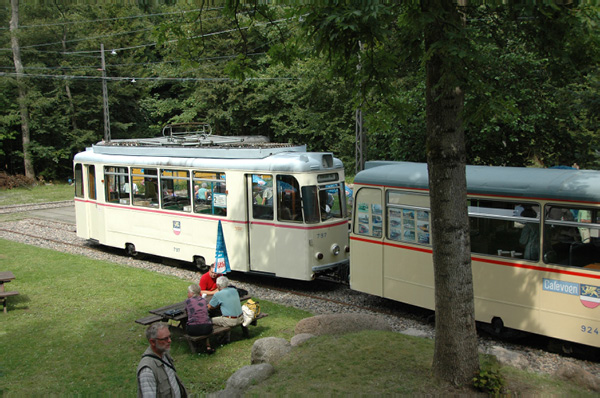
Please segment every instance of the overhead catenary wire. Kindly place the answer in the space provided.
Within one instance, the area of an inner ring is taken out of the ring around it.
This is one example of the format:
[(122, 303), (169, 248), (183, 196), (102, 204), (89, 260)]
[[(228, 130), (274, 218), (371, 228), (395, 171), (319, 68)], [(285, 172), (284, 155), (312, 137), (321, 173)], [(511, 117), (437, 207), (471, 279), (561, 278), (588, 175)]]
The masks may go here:
[[(107, 18), (92, 20), (70, 21), (60, 22), (45, 24), (23, 25), (19, 26), (19, 28), (27, 29), (28, 28), (36, 28), (43, 27), (60, 26), (77, 24), (86, 23), (92, 23), (112, 21), (132, 19), (155, 17), (156, 16), (162, 16), (179, 14), (183, 14), (201, 11), (214, 11), (223, 9), (225, 7), (217, 7), (204, 10), (202, 8), (198, 9), (188, 10), (181, 10), (173, 12), (163, 13), (145, 14), (123, 17), (119, 17)], [(0, 27), (0, 30), (7, 30), (7, 27)]]
[[(238, 27), (221, 31), (206, 33), (185, 38), (185, 40), (193, 40), (203, 38), (250, 29), (250, 27), (243, 27), (237, 28)], [(39, 53), (46, 53), (68, 55), (82, 55), (84, 56), (92, 54), (99, 54), (100, 50), (63, 51), (42, 51), (38, 50)], [(142, 44), (134, 46), (118, 47), (106, 49), (107, 52), (114, 52), (157, 46), (159, 42), (152, 42), (150, 43)], [(265, 26), (285, 22), (295, 19), (293, 18), (284, 18), (277, 20), (259, 23), (258, 23), (253, 26)], [(171, 39), (160, 44), (166, 44), (175, 43), (184, 39)], [(0, 48), (0, 51), (13, 51), (9, 48)], [(30, 48), (23, 48), (26, 50), (30, 50)]]
[[(60, 44), (66, 43), (70, 43), (86, 41), (90, 41), (98, 39), (103, 39), (112, 37), (121, 36), (147, 31), (154, 29), (153, 27), (149, 28), (146, 28), (134, 30), (119, 32), (96, 36), (73, 39), (63, 41), (43, 43), (21, 46), (21, 49), (37, 48), (42, 47)], [(222, 19), (224, 17), (220, 16), (221, 17), (208, 18), (204, 20), (207, 21), (218, 19)], [(11, 48), (0, 48), (0, 51), (11, 51)]]
[[(98, 69), (101, 65), (78, 65), (74, 66), (24, 66), (24, 70), (61, 70)], [(107, 64), (107, 68), (116, 68), (136, 66), (172, 64), (180, 64), (180, 61), (172, 61), (163, 60), (159, 61), (155, 61), (134, 63), (119, 63)], [(228, 55), (196, 58), (195, 61), (215, 61), (233, 59), (239, 56), (237, 53), (232, 55)], [(266, 52), (259, 52), (257, 53), (251, 53), (245, 55), (247, 56), (255, 56), (266, 55)], [(14, 66), (0, 66), (0, 69), (14, 70)]]
[[(186, 78), (182, 77), (163, 77), (159, 76), (151, 77), (134, 77), (130, 76), (126, 77), (110, 76), (103, 77), (99, 76), (88, 76), (64, 75), (26, 74), (19, 74), (20, 77), (27, 78), (41, 78), (65, 80), (69, 79), (76, 80), (92, 80), (127, 81), (136, 80), (145, 81), (238, 81), (240, 80), (226, 77), (190, 77)], [(254, 78), (245, 78), (244, 81), (259, 81), (296, 80), (300, 80), (300, 78), (292, 77), (279, 77), (265, 78), (258, 77)], [(0, 77), (10, 76), (11, 77), (16, 77), (18, 73), (12, 72), (10, 73), (0, 72)]]

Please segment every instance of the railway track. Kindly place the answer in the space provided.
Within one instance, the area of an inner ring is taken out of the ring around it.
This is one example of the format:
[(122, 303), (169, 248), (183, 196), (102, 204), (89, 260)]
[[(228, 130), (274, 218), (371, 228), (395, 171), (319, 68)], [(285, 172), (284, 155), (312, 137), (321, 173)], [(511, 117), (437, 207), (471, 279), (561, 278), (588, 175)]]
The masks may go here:
[[(400, 303), (354, 291), (347, 286), (324, 279), (308, 282), (265, 277), (257, 275), (234, 272), (229, 276), (236, 286), (249, 290), (252, 295), (258, 298), (300, 308), (316, 314), (353, 312), (379, 314), (387, 319), (394, 330), (431, 338), (435, 335), (431, 321), (432, 312)], [(165, 274), (172, 275), (191, 281), (198, 282), (200, 275), (192, 263), (185, 263), (148, 255), (141, 255), (135, 258), (127, 257), (124, 249), (117, 249), (95, 244), (77, 237), (75, 227), (72, 223), (34, 218), (27, 218), (14, 221), (0, 222), (0, 238), (54, 250), (76, 254), (133, 267), (146, 269)], [(481, 333), (480, 338), (480, 349), (485, 352), (492, 346), (500, 346), (519, 353), (528, 358), (531, 370), (548, 373), (552, 373), (562, 361), (574, 361), (591, 373), (600, 377), (600, 364), (596, 358), (571, 358), (541, 349), (536, 339), (525, 340), (525, 344), (503, 341)], [(46, 208), (49, 204), (21, 206), (0, 207), (0, 213), (29, 212)], [(61, 204), (50, 204), (56, 207), (71, 205), (72, 201)]]

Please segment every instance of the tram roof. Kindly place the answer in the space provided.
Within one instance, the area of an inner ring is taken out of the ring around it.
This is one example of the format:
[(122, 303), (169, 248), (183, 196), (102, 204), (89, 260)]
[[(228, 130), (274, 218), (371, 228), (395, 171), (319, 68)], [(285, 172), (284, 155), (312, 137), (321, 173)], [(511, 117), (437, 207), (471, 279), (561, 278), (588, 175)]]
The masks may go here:
[(95, 145), (76, 155), (73, 161), (80, 162), (90, 162), (118, 166), (163, 167), (201, 168), (215, 170), (283, 171), (288, 172), (306, 172), (320, 170), (338, 170), (343, 169), (343, 163), (329, 152), (306, 152), (306, 146), (293, 146), (285, 144), (261, 143), (222, 145), (216, 145), (197, 147), (177, 146), (111, 145), (101, 144)]
[[(515, 198), (548, 199), (567, 200), (571, 201), (600, 203), (600, 172), (595, 170), (551, 169), (515, 167), (476, 166), (469, 165), (466, 167), (467, 185), (468, 194), (488, 195)], [(366, 163), (366, 169), (358, 173), (354, 179), (354, 183), (423, 190), (429, 190), (429, 185), (427, 164), (423, 163), (379, 161), (371, 161)]]

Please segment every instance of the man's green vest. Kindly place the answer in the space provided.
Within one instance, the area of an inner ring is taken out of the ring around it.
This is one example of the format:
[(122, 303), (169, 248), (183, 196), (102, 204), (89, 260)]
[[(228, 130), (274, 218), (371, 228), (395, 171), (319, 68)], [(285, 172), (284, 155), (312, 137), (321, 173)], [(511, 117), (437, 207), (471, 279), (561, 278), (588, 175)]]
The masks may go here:
[[(155, 377), (157, 389), (157, 397), (166, 397), (168, 398), (173, 397), (173, 392), (171, 388), (165, 368), (166, 365), (160, 360), (149, 346), (146, 351), (145, 351), (139, 364), (136, 372), (138, 383), (138, 397), (142, 398), (139, 380), (139, 374), (143, 367), (147, 367), (151, 369)], [(187, 392), (183, 384), (175, 371), (176, 378), (181, 392), (181, 397), (187, 397)], [(170, 364), (173, 364), (173, 359), (169, 354), (165, 353), (162, 358), (167, 360)]]

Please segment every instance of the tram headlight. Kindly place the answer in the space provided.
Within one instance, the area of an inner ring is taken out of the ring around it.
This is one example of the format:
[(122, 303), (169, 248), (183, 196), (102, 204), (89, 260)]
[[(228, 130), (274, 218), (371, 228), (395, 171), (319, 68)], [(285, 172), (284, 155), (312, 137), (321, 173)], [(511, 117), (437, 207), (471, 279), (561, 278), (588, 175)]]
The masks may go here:
[(337, 244), (333, 244), (331, 247), (331, 251), (333, 255), (339, 255), (339, 254), (341, 250), (339, 245)]

